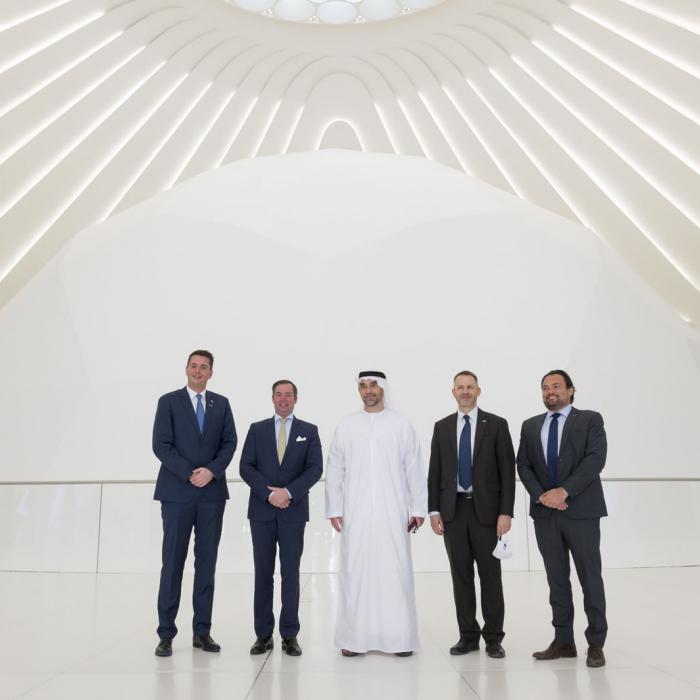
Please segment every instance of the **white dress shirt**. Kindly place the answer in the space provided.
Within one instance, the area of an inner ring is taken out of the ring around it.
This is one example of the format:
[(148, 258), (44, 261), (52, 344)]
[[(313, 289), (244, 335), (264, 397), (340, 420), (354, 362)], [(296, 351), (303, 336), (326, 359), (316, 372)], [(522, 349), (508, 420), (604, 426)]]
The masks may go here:
[(555, 413), (559, 413), (560, 417), (557, 420), (558, 435), (557, 450), (558, 455), (564, 426), (566, 419), (569, 415), (572, 409), (572, 405), (570, 404), (558, 411), (548, 411), (541, 430), (541, 441), (544, 454), (546, 459), (549, 429), (552, 420), (551, 416)]

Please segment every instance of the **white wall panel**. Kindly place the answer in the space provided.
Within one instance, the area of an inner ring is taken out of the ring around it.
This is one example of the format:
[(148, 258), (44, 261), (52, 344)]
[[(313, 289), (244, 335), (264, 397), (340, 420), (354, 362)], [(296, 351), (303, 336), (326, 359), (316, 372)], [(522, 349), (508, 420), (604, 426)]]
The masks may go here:
[(100, 499), (100, 484), (8, 485), (0, 485), (0, 570), (19, 571), (57, 571), (92, 572), (96, 571)]
[[(318, 424), (326, 448), (338, 419), (360, 407), (353, 376), (364, 366), (379, 366), (387, 372), (401, 410), (413, 423), (427, 447), (435, 420), (455, 409), (450, 392), (453, 373), (466, 367), (478, 372), (483, 390), (481, 407), (507, 417), (516, 442), (521, 420), (542, 410), (538, 384), (543, 372), (559, 365), (570, 371), (578, 388), (577, 406), (599, 410), (605, 417), (610, 446), (606, 477), (697, 477), (700, 435), (695, 428), (695, 398), (700, 392), (700, 338), (629, 269), (624, 261), (589, 230), (448, 168), (418, 158), (334, 151), (241, 161), (202, 175), (79, 234), (0, 313), (0, 363), (13, 367), (4, 390), (15, 399), (0, 405), (0, 440), (6, 457), (0, 465), (0, 479), (10, 481), (18, 465), (25, 480), (84, 481), (153, 480), (158, 465), (149, 445), (157, 396), (184, 384), (184, 365), (188, 351), (204, 344), (218, 357), (210, 388), (230, 397), (241, 441), (252, 421), (270, 414), (269, 386), (279, 376), (291, 376), (300, 386), (299, 416)], [(645, 429), (649, 397), (676, 410), (658, 412), (653, 420), (664, 441)], [(455, 306), (467, 281), (470, 296), (457, 323)], [(201, 294), (192, 293), (198, 270), (207, 278)], [(286, 313), (279, 314), (280, 297), (290, 301)], [(26, 390), (27, 377), (42, 393)]]
[[(671, 566), (700, 566), (700, 481), (648, 482), (614, 481), (603, 483), (609, 516), (601, 519), (601, 553), (604, 568), (617, 568)], [(530, 570), (543, 570), (544, 566), (537, 545), (532, 520), (528, 518), (528, 537), (530, 552)]]
[[(98, 535), (99, 531), (99, 571), (105, 573), (157, 573), (160, 568), (162, 530), (159, 503), (152, 500), (153, 484), (0, 485), (0, 570), (94, 572), (98, 564)], [(610, 517), (602, 519), (602, 553), (604, 568), (700, 565), (700, 482), (685, 481), (663, 482), (605, 481), (604, 485)], [(227, 505), (217, 568), (219, 573), (253, 573), (250, 527), (246, 518), (248, 487), (240, 481), (229, 483), (231, 498)], [(340, 539), (324, 517), (324, 482), (319, 482), (311, 491), (310, 513), (301, 568), (304, 573), (336, 572), (339, 565)], [(509, 537), (515, 556), (503, 562), (504, 571), (543, 570), (523, 486), (517, 482), (514, 525)], [(442, 540), (433, 534), (428, 524), (411, 539), (415, 572), (447, 571), (449, 567)], [(191, 552), (185, 570), (192, 572)]]

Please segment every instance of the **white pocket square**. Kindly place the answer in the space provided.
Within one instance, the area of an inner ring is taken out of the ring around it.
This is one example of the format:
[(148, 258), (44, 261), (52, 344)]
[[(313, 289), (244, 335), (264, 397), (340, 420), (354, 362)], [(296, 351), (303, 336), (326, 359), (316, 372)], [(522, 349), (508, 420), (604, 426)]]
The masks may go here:
[(299, 436), (296, 438), (296, 442), (301, 442), (306, 441), (306, 439), (308, 438)]

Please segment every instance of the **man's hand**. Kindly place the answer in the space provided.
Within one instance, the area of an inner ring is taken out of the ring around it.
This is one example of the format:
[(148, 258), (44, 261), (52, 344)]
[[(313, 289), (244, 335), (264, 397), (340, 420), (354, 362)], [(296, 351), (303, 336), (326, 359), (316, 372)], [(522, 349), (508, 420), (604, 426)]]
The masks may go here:
[(543, 493), (539, 498), (539, 502), (543, 505), (547, 507), (560, 510), (564, 510), (568, 507), (565, 501), (568, 496), (568, 492), (562, 487), (556, 487), (558, 488), (551, 489)]
[(333, 517), (329, 519), (333, 528), (339, 533), (343, 530), (343, 519), (342, 515), (337, 517)]
[(504, 535), (510, 531), (512, 518), (509, 515), (501, 514), (498, 517), (496, 526), (497, 530), (497, 536), (500, 537)]
[(444, 533), (444, 525), (440, 514), (435, 515), (430, 515), (430, 524), (433, 531), (436, 535), (442, 536)]
[(425, 519), (424, 517), (416, 516), (411, 516), (407, 524), (409, 526), (414, 525), (409, 529), (414, 530), (419, 529), (422, 525)]
[(205, 467), (199, 467), (194, 469), (189, 479), (190, 482), (196, 487), (201, 488), (207, 485), (214, 479), (214, 473)]
[(289, 496), (286, 489), (281, 487), (275, 487), (267, 486), (271, 493), (268, 498), (268, 501), (275, 507), (283, 509), (289, 507), (290, 503)]

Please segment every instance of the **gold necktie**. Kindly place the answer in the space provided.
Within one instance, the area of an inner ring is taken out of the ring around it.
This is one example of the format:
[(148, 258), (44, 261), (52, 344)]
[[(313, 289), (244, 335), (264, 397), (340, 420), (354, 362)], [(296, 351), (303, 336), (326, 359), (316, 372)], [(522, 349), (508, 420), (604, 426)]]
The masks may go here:
[(280, 418), (280, 426), (277, 443), (277, 448), (278, 458), (281, 465), (283, 459), (286, 447), (286, 418)]

